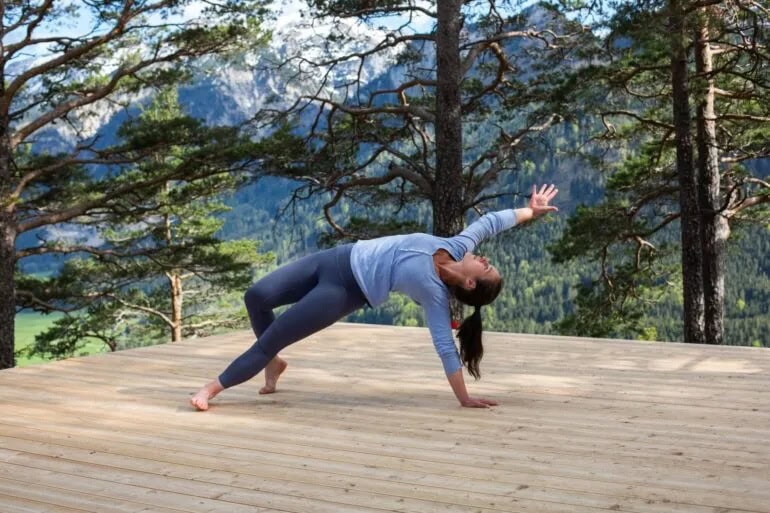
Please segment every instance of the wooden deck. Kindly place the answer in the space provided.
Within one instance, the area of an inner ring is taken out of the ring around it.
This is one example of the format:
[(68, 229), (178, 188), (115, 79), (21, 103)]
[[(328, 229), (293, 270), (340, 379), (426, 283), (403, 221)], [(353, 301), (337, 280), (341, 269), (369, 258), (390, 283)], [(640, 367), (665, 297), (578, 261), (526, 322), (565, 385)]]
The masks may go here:
[(273, 511), (307, 513), (382, 512), (505, 512), (574, 513), (618, 511), (669, 513), (770, 512), (770, 350), (500, 334), (488, 334), (482, 381), (470, 385), (472, 393), (498, 399), (502, 405), (492, 410), (462, 409), (456, 404), (425, 329), (338, 324), (285, 351), (290, 366), (274, 396), (258, 396), (261, 378), (223, 393), (206, 414), (190, 410), (188, 396), (252, 342), (248, 332), (0, 371), (0, 512), (252, 512)]

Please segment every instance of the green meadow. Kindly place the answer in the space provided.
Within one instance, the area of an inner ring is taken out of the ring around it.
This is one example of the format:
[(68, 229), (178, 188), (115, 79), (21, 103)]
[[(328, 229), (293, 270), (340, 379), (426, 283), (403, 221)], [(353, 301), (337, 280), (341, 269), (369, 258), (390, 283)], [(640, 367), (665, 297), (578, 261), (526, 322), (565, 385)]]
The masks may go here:
[[(64, 314), (59, 313), (46, 315), (32, 312), (24, 312), (16, 315), (15, 320), (15, 346), (17, 351), (21, 349), (25, 348), (34, 343), (34, 339), (36, 335), (44, 331)], [(100, 341), (95, 340), (88, 342), (84, 348), (77, 354), (80, 356), (106, 351), (106, 346)], [(44, 363), (49, 360), (37, 356), (30, 358), (25, 355), (17, 356), (17, 366), (24, 366), (32, 364)]]

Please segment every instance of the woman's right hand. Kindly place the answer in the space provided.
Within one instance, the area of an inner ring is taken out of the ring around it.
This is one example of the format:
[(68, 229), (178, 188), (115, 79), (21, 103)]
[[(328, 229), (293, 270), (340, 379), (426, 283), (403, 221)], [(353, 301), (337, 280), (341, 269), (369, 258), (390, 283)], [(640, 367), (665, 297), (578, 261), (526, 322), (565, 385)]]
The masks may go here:
[(470, 397), (464, 401), (460, 404), (464, 407), (473, 408), (487, 408), (491, 406), (497, 406), (498, 404), (496, 401), (482, 398), (474, 398)]

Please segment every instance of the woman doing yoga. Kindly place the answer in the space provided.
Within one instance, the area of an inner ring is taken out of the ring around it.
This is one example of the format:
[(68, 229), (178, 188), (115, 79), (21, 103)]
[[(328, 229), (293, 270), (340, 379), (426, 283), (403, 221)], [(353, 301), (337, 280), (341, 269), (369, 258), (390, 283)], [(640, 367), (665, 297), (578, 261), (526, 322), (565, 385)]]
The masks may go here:
[[(534, 187), (528, 206), (485, 214), (458, 235), (446, 238), (421, 233), (384, 237), (340, 246), (303, 257), (272, 272), (253, 285), (245, 294), (245, 303), (257, 342), (229, 365), (218, 378), (206, 384), (191, 399), (191, 404), (199, 410), (208, 410), (208, 401), (225, 389), (247, 381), (265, 369), (265, 385), (259, 393), (274, 393), (278, 379), (288, 365), (278, 354), (282, 349), (328, 326), (365, 305), (376, 307), (384, 302), (392, 290), (403, 293), (422, 306), (433, 342), (455, 396), (462, 406), (486, 408), (497, 404), (494, 400), (469, 397), (462, 373), (463, 363), (471, 375), (478, 379), (480, 361), (482, 356), (480, 307), (491, 303), (501, 291), (502, 277), (486, 258), (472, 254), (478, 244), (500, 232), (558, 209), (549, 204), (558, 191), (553, 185)], [(475, 310), (458, 328), (459, 355), (453, 339), (450, 316), (450, 294)], [(287, 303), (293, 305), (276, 318), (271, 310)]]

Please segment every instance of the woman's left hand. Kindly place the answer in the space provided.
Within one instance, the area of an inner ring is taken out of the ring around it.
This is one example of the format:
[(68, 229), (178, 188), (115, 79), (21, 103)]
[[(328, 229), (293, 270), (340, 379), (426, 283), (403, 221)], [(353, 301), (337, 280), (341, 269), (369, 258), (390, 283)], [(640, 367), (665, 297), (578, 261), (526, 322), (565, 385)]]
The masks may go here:
[(461, 403), (463, 407), (474, 408), (487, 408), (491, 406), (497, 406), (498, 404), (496, 401), (483, 398), (474, 398), (470, 397)]
[(553, 184), (549, 185), (542, 185), (539, 192), (534, 184), (529, 204), (533, 217), (538, 217), (545, 214), (558, 211), (558, 208), (549, 204), (550, 201), (557, 195), (558, 191)]

